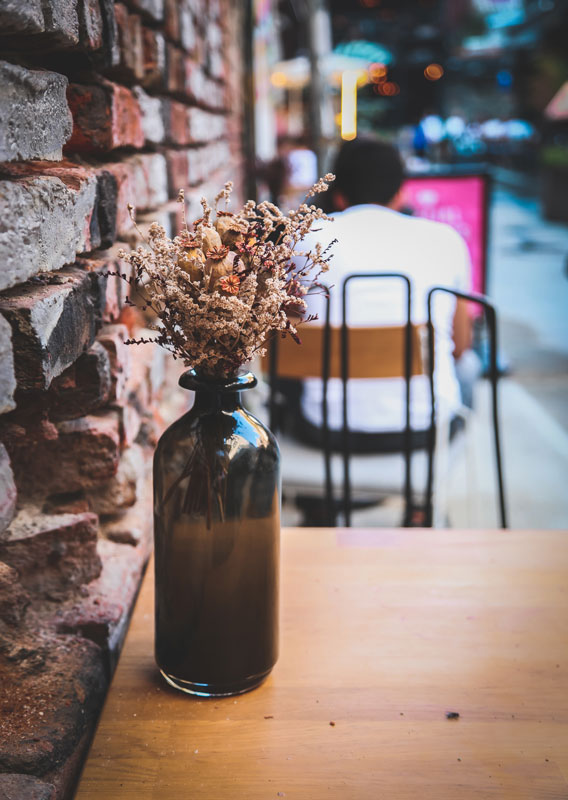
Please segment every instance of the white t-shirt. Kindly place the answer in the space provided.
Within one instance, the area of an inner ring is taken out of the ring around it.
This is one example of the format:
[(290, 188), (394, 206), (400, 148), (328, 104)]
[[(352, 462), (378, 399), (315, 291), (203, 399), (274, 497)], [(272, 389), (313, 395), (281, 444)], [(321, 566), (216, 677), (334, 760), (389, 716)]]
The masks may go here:
[[(351, 207), (333, 215), (333, 221), (320, 221), (301, 244), (302, 250), (307, 251), (319, 241), (326, 247), (335, 238), (329, 270), (319, 280), (331, 287), (331, 325), (340, 326), (342, 320), (341, 289), (343, 278), (352, 273), (401, 272), (412, 281), (412, 321), (418, 324), (427, 322), (427, 292), (436, 284), (464, 291), (469, 287), (470, 259), (465, 242), (453, 228), (441, 223), (408, 216), (378, 205), (369, 204)], [(404, 428), (404, 380), (400, 378), (386, 379), (351, 379), (348, 384), (349, 429), (364, 432), (398, 431)], [(400, 325), (406, 322), (406, 286), (401, 279), (384, 279), (355, 280), (348, 287), (347, 319), (350, 326)], [(436, 402), (444, 405), (450, 414), (460, 405), (460, 395), (454, 364), (453, 321), (456, 302), (453, 296), (439, 292), (433, 299), (433, 320), (435, 332), (435, 376)], [(411, 379), (411, 426), (417, 430), (427, 429), (430, 421), (430, 394), (428, 377), (416, 376)], [(302, 411), (306, 419), (320, 428), (322, 422), (322, 382), (318, 378), (304, 381)], [(328, 416), (330, 429), (342, 428), (342, 383), (335, 377), (328, 383)], [(321, 321), (325, 318), (323, 298), (315, 293), (307, 297), (310, 313), (317, 313)]]

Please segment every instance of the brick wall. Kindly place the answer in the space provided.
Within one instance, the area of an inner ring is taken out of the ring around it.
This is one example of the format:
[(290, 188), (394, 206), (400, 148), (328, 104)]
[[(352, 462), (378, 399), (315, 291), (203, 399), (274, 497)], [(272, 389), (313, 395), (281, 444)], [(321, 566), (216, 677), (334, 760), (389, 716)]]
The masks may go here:
[(231, 178), (240, 197), (241, 77), (239, 4), (225, 0), (0, 0), (0, 686), (0, 797), (64, 799), (70, 796), (120, 648), (130, 611), (151, 547), (151, 452), (169, 411), (165, 403), (176, 380), (162, 350), (149, 347), (127, 347), (123, 341), (144, 323), (125, 306), (127, 284), (106, 274), (118, 268), (117, 249), (137, 242), (126, 204), (134, 203), (141, 226), (157, 218), (169, 230), (178, 225), (177, 189), (184, 186), (190, 214), (200, 215), (199, 197), (210, 198)]

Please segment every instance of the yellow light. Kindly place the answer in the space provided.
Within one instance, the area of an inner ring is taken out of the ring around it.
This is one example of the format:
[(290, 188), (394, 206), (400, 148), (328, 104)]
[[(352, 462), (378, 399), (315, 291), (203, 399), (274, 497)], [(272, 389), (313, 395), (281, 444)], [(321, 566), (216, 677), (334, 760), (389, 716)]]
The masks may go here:
[(341, 97), (341, 138), (348, 141), (356, 138), (357, 132), (357, 88), (358, 72), (349, 70), (344, 72), (342, 76)]
[(424, 75), (427, 80), (434, 81), (438, 80), (444, 75), (444, 71), (443, 67), (439, 64), (435, 63), (430, 63), (424, 70)]
[(271, 78), (271, 82), (275, 87), (280, 88), (285, 88), (287, 84), (287, 78), (284, 72), (275, 71), (277, 72), (272, 73)]

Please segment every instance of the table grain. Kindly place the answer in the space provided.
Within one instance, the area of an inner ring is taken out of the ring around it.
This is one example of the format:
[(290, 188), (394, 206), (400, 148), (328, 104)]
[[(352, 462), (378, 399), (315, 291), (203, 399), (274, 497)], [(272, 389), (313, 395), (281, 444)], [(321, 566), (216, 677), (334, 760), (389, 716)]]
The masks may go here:
[[(288, 529), (282, 532), (281, 654), (273, 673), (260, 688), (235, 698), (201, 699), (177, 693), (159, 678), (153, 660), (153, 569), (147, 572), (125, 644), (78, 789), (76, 800), (331, 800), (459, 800), (499, 798), (514, 800), (568, 800), (568, 531), (444, 531), (440, 530)], [(457, 712), (460, 718), (448, 719), (447, 712)]]

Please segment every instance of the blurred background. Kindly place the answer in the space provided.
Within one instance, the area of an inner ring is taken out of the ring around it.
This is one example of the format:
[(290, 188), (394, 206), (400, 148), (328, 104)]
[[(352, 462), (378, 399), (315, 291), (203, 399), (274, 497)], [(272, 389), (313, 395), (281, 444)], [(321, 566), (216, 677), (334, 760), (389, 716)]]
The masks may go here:
[[(507, 489), (512, 527), (565, 527), (568, 514), (566, 483), (568, 472), (568, 106), (568, 2), (560, 0), (257, 0), (250, 10), (251, 44), (247, 66), (250, 72), (248, 161), (257, 167), (248, 171), (248, 194), (293, 207), (317, 177), (329, 169), (341, 141), (372, 133), (398, 144), (406, 164), (405, 204), (407, 212), (449, 223), (465, 237), (473, 263), (471, 290), (487, 293), (499, 312), (499, 364), (503, 379), (500, 385)], [(481, 380), (476, 396), (477, 424), (473, 426), (476, 450), (456, 471), (448, 500), (451, 525), (481, 527), (496, 524), (487, 388)], [(475, 349), (486, 360), (484, 336), (479, 333)]]

